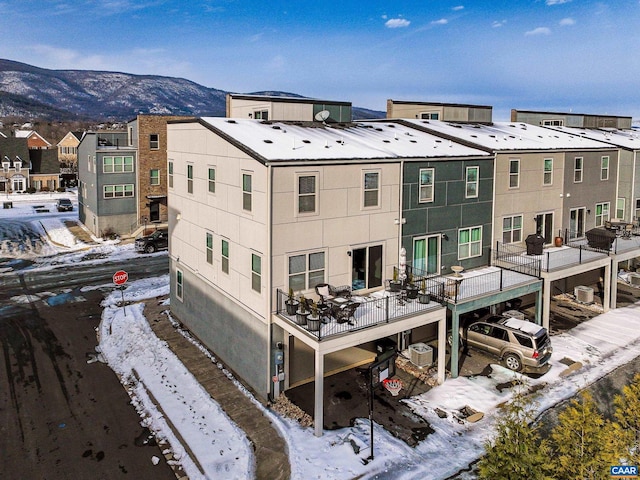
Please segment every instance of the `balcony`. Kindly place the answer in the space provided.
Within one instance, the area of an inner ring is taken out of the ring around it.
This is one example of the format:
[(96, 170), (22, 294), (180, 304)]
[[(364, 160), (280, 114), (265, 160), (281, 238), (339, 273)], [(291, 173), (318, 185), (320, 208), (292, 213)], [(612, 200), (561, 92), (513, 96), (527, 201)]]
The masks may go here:
[[(337, 309), (329, 307), (320, 312), (320, 322), (298, 322), (296, 314), (287, 313), (286, 302), (289, 295), (278, 288), (277, 293), (277, 306), (276, 315), (298, 330), (303, 332), (318, 341), (336, 337), (346, 334), (403, 320), (425, 314), (441, 309), (444, 298), (444, 283), (431, 278), (424, 278), (425, 291), (429, 293), (429, 303), (421, 303), (420, 298), (410, 299), (406, 289), (395, 292), (388, 289), (376, 291), (366, 295), (355, 295), (344, 299), (342, 308), (350, 305), (354, 307), (353, 314), (345, 318), (339, 315)], [(415, 284), (422, 287), (422, 277)], [(296, 295), (294, 299), (299, 302), (301, 297)], [(339, 301), (334, 304), (339, 305)]]

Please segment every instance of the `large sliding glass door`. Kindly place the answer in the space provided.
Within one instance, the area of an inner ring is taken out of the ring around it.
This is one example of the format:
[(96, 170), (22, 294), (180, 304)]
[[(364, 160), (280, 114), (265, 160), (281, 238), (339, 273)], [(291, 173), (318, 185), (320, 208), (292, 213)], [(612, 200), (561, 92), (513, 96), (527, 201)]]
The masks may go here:
[(369, 289), (379, 287), (382, 285), (383, 250), (382, 245), (374, 245), (366, 247), (352, 249), (352, 289), (355, 290)]

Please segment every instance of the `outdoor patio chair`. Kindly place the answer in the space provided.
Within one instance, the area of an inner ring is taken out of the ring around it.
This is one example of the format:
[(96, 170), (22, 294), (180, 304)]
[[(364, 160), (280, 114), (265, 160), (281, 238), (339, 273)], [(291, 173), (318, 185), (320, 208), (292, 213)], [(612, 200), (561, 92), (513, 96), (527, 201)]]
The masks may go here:
[(357, 302), (350, 302), (343, 305), (335, 306), (332, 311), (333, 316), (339, 324), (350, 322), (348, 323), (352, 325), (351, 319), (355, 319), (354, 316), (356, 310), (361, 304)]
[(328, 300), (338, 297), (351, 298), (351, 287), (347, 286), (343, 286), (335, 287), (327, 283), (323, 283), (316, 285), (315, 290), (317, 294), (320, 298), (320, 303), (326, 304)]

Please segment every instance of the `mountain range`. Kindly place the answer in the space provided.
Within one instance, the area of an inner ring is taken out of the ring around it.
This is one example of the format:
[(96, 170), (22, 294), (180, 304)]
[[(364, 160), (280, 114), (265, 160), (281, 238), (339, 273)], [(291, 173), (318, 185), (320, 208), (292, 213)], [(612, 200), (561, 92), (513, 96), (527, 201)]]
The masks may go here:
[[(126, 121), (138, 114), (156, 114), (202, 116), (225, 116), (227, 91), (206, 87), (182, 78), (151, 75), (137, 75), (118, 72), (83, 70), (49, 70), (10, 60), (0, 59), (0, 117), (16, 117), (32, 119), (66, 121), (80, 120), (93, 121)], [(374, 118), (385, 118), (385, 112), (352, 107), (353, 119)], [(271, 91), (250, 93), (255, 94), (304, 98), (299, 94)]]

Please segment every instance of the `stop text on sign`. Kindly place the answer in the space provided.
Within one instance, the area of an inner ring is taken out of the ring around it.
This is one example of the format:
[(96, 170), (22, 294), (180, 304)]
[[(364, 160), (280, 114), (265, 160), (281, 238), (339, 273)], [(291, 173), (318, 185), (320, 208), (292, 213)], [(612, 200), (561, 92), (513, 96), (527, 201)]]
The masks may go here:
[(126, 283), (128, 279), (128, 274), (125, 270), (121, 270), (116, 272), (113, 276), (113, 283), (116, 285), (122, 285)]

